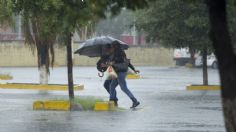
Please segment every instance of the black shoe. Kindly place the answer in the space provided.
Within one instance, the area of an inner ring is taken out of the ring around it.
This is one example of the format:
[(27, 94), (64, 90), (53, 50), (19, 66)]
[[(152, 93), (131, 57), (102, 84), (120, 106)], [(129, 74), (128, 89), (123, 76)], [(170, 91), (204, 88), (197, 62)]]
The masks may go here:
[(117, 107), (118, 107), (118, 102), (116, 101), (114, 101), (114, 106)]
[(118, 100), (115, 100), (111, 99), (109, 100), (114, 102), (114, 106), (117, 107), (118, 107)]
[(133, 102), (133, 104), (130, 108), (132, 109), (138, 107), (136, 106), (140, 105), (140, 102), (136, 101), (137, 102)]

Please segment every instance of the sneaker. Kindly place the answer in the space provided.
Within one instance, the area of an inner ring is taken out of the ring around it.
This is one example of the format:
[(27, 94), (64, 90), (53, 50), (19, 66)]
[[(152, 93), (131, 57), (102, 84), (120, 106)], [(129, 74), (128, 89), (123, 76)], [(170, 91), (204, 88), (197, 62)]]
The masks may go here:
[(136, 106), (140, 105), (140, 102), (136, 101), (138, 102), (134, 102), (132, 106), (129, 108), (133, 108), (131, 109), (138, 107)]

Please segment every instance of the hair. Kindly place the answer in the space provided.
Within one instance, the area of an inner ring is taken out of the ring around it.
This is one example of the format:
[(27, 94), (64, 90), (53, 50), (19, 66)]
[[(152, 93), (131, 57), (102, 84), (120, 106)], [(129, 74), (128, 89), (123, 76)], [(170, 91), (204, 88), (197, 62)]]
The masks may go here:
[(120, 48), (120, 43), (117, 41), (113, 41), (112, 44), (112, 46), (116, 48)]

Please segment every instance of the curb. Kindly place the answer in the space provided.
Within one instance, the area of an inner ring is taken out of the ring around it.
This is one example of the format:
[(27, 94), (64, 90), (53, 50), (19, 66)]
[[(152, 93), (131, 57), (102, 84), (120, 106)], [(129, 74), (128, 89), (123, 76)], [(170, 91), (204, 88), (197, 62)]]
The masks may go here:
[[(81, 106), (71, 103), (70, 102), (70, 101), (53, 100), (49, 100), (43, 101), (38, 100), (33, 102), (33, 110), (48, 110), (65, 111), (79, 111), (83, 110)], [(107, 101), (105, 102), (97, 102), (94, 107), (94, 111), (113, 111), (118, 110), (122, 111), (124, 109), (117, 109), (115, 106), (113, 101)]]
[(33, 110), (56, 110), (65, 111), (69, 111), (70, 109), (70, 102), (68, 101), (35, 101), (33, 104)]
[(216, 85), (190, 85), (192, 86), (188, 86), (187, 85), (186, 90), (190, 90), (188, 91), (193, 90), (220, 90), (220, 86)]
[(115, 110), (115, 106), (113, 101), (109, 101), (105, 102), (98, 102), (95, 104), (94, 111), (111, 111)]
[(12, 80), (14, 78), (10, 75), (0, 75), (0, 80)]
[[(26, 83), (8, 83), (4, 84), (0, 84), (0, 89), (23, 89), (38, 90), (52, 90), (63, 91), (67, 91), (68, 89), (68, 85), (56, 84), (50, 84), (46, 85)], [(75, 91), (79, 91), (84, 89), (84, 85), (75, 85), (74, 88)]]
[(139, 74), (134, 74), (130, 73), (132, 74), (127, 74), (126, 78), (129, 79), (140, 79), (141, 78)]

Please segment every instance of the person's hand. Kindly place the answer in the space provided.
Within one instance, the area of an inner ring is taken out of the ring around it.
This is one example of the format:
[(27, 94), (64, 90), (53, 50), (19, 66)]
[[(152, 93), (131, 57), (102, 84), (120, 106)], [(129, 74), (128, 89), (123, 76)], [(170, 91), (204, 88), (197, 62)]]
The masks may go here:
[(133, 71), (137, 74), (141, 72), (139, 70), (135, 70)]

